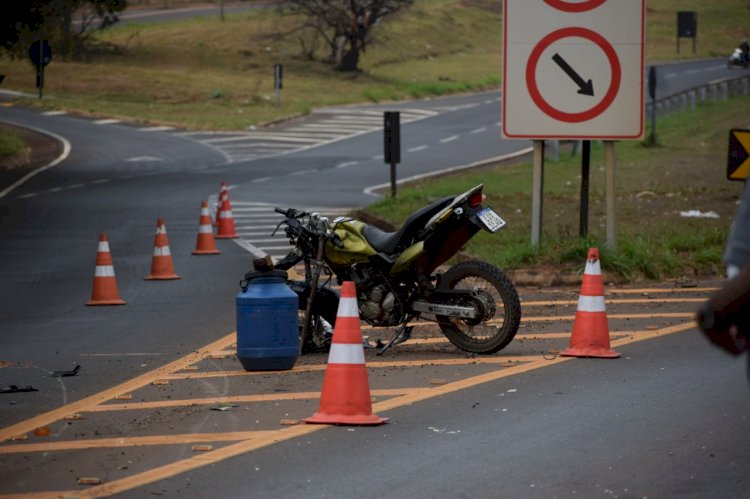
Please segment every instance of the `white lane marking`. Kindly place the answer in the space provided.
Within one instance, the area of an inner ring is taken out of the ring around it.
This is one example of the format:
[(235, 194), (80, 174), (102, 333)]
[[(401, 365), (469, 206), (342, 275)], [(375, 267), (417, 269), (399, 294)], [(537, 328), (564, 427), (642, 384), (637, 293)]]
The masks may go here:
[(37, 196), (37, 193), (28, 193), (30, 194), (26, 194), (19, 196), (18, 195), (18, 199), (21, 199), (35, 197)]
[(96, 120), (92, 122), (94, 124), (101, 125), (114, 124), (119, 123), (122, 121), (115, 119), (99, 119), (101, 120)]
[[(423, 174), (416, 175), (398, 180), (396, 184), (402, 184), (435, 176), (451, 172), (456, 172), (467, 169), (474, 168), (478, 166), (513, 158), (533, 152), (533, 147), (528, 147), (515, 152), (459, 166), (438, 170)], [(383, 197), (376, 193), (376, 191), (390, 187), (390, 182), (366, 187), (363, 191), (365, 195), (377, 198)]]
[(91, 184), (101, 184), (106, 183), (110, 181), (110, 179), (97, 179), (99, 180), (92, 181)]
[(447, 143), (458, 139), (460, 137), (457, 135), (452, 135), (454, 136), (447, 137), (440, 140), (441, 143)]
[(416, 152), (424, 150), (428, 148), (428, 146), (426, 145), (421, 145), (419, 146), (418, 146), (408, 149), (407, 152)]
[(68, 114), (64, 111), (60, 110), (52, 110), (54, 111), (49, 111), (42, 113), (43, 115), (48, 116), (56, 116)]
[(309, 169), (307, 170), (303, 170), (294, 172), (289, 175), (292, 176), (297, 176), (304, 175), (310, 173), (315, 173), (318, 171), (315, 169)]
[(9, 121), (7, 123), (21, 127), (24, 127), (49, 136), (61, 142), (63, 146), (63, 151), (58, 157), (48, 164), (30, 172), (0, 192), (0, 199), (2, 198), (23, 184), (31, 178), (40, 173), (59, 164), (69, 156), (71, 149), (71, 145), (69, 141), (63, 137), (52, 132), (26, 125), (23, 125)]
[(358, 161), (351, 161), (347, 162), (341, 163), (335, 166), (335, 168), (346, 168), (352, 166), (354, 166), (358, 164)]
[(161, 158), (156, 157), (152, 156), (140, 156), (136, 157), (132, 157), (125, 160), (127, 162), (160, 162), (164, 160)]
[(384, 154), (380, 154), (372, 157), (373, 160), (383, 160), (384, 158)]
[(271, 177), (261, 177), (263, 178), (259, 178), (252, 181), (252, 183), (260, 183), (265, 182), (271, 180)]
[(486, 131), (488, 129), (485, 127), (481, 127), (471, 131), (470, 134), (476, 134), (481, 133)]
[(164, 126), (153, 126), (155, 127), (151, 127), (139, 128), (140, 131), (146, 132), (150, 132), (167, 131), (174, 130), (174, 127)]

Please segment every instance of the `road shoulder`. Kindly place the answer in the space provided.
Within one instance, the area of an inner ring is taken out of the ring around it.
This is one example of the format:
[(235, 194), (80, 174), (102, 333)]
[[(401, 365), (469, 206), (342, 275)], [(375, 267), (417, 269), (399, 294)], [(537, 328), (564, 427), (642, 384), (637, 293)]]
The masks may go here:
[(20, 155), (0, 159), (0, 192), (29, 173), (52, 162), (63, 153), (64, 147), (62, 143), (50, 136), (31, 129), (5, 123), (0, 123), (0, 129), (9, 130), (18, 134), (27, 147), (27, 151)]

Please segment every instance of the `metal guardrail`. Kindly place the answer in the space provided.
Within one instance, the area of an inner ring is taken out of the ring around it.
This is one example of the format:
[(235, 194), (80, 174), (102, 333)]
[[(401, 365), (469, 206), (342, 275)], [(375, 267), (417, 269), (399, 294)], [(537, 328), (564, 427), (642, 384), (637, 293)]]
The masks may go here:
[[(708, 102), (725, 101), (732, 97), (750, 95), (750, 74), (738, 77), (718, 80), (655, 100), (657, 118), (671, 112), (679, 112), (695, 109), (697, 105)], [(646, 115), (650, 116), (654, 102), (648, 102), (645, 106)]]

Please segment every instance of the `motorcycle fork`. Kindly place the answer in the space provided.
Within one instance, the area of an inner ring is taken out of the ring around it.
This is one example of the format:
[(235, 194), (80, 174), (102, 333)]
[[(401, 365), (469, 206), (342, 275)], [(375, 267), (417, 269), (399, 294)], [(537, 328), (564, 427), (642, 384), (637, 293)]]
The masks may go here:
[[(324, 241), (321, 237), (318, 242), (318, 250), (315, 262), (305, 259), (305, 264), (306, 282), (309, 278), (310, 291), (308, 295), (305, 313), (303, 321), (303, 325), (300, 349), (302, 350), (308, 343), (310, 339), (310, 331), (312, 320), (312, 313), (314, 300), (317, 293), (317, 288), (322, 268), (322, 261), (324, 250)], [(316, 323), (318, 325), (319, 319)]]

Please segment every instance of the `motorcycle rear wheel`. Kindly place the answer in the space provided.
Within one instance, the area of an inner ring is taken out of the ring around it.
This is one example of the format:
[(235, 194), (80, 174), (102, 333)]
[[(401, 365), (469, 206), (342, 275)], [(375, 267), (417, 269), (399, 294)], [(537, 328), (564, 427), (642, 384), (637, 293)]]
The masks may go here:
[(485, 262), (477, 261), (467, 261), (459, 263), (448, 270), (442, 277), (440, 287), (444, 289), (478, 289), (493, 296), (495, 304), (495, 313), (490, 317), (483, 317), (478, 321), (445, 316), (437, 316), (438, 323), (445, 336), (457, 347), (468, 352), (480, 354), (494, 353), (502, 349), (512, 341), (520, 325), (521, 313), (520, 299), (513, 283), (499, 268)]

